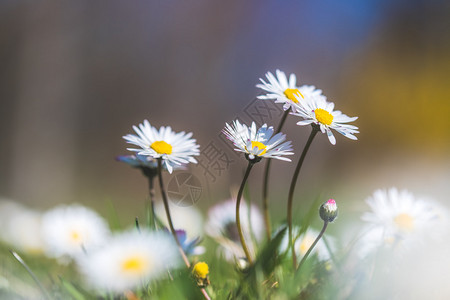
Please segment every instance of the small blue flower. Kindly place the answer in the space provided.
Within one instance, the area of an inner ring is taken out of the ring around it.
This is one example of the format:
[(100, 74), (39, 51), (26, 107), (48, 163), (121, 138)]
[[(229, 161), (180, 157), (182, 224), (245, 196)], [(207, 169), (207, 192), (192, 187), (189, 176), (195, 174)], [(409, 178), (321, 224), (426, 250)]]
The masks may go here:
[(179, 241), (183, 250), (186, 254), (187, 255), (198, 255), (202, 254), (206, 251), (205, 250), (203, 246), (198, 246), (198, 245), (201, 241), (200, 237), (193, 238), (195, 239), (189, 240), (187, 238), (186, 231), (184, 230), (176, 230), (176, 234)]

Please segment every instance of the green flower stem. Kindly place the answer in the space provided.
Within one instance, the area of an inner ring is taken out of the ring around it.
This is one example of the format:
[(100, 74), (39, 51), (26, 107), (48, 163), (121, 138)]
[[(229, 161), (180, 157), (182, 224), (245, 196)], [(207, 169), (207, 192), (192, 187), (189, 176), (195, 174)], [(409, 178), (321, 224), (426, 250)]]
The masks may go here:
[(311, 246), (303, 257), (299, 264), (297, 268), (297, 272), (299, 272), (302, 266), (314, 248), (315, 246), (321, 238), (326, 230), (328, 223), (327, 221), (324, 221), (324, 224), (322, 229), (317, 237)]
[[(263, 207), (265, 226), (267, 238), (269, 241), (271, 238), (271, 227), (269, 210), (268, 203), (268, 189), (269, 173), (272, 159), (271, 161), (270, 157), (266, 162), (264, 171), (263, 188), (262, 196), (263, 202)], [(276, 130), (275, 134), (279, 133), (281, 130), (284, 124), (291, 109), (289, 107), (289, 109), (285, 111)]]
[(189, 269), (190, 267), (190, 263), (185, 253), (184, 252), (176, 234), (176, 232), (173, 225), (170, 213), (169, 205), (166, 192), (164, 187), (162, 175), (162, 158), (158, 158), (157, 160), (158, 164), (158, 175), (160, 188), (166, 213), (167, 218), (169, 225), (170, 230), (178, 246), (179, 250), (180, 253), (184, 262)]
[(151, 229), (156, 229), (156, 220), (154, 206), (155, 193), (154, 184), (154, 176), (150, 176), (152, 177), (148, 177), (149, 183), (149, 193), (150, 201), (149, 205), (147, 209), (148, 219), (149, 227), (153, 228)]
[(246, 244), (242, 230), (240, 220), (240, 204), (245, 184), (249, 176), (251, 170), (254, 164), (255, 163), (249, 160), (249, 163), (247, 168), (242, 182), (237, 196), (236, 207), (236, 223), (242, 247), (249, 263), (253, 265), (253, 261), (252, 259), (249, 251)]
[(309, 148), (315, 136), (319, 130), (319, 126), (312, 125), (312, 129), (309, 137), (306, 143), (295, 170), (292, 179), (289, 191), (287, 209), (288, 234), (289, 242), (289, 247), (292, 252), (293, 266), (295, 270), (297, 263), (297, 259), (295, 253), (295, 249), (293, 241), (292, 215), (292, 210), (293, 198), (296, 184), (300, 170)]
[(41, 291), (44, 298), (45, 299), (53, 299), (38, 279), (37, 277), (32, 271), (19, 254), (18, 254), (14, 251), (10, 250), (10, 252), (17, 261), (23, 266), (33, 279), (36, 283)]
[[(186, 264), (187, 268), (190, 268), (190, 263), (185, 253), (182, 248), (181, 244), (179, 241), (174, 228), (171, 217), (169, 207), (166, 191), (165, 191), (163, 182), (162, 173), (162, 158), (158, 158), (157, 160), (158, 164), (158, 175), (160, 187), (161, 192), (165, 209), (167, 218), (168, 219), (169, 227), (176, 242), (178, 246), (179, 251), (185, 264)], [(208, 294), (204, 288), (200, 288), (201, 292), (205, 298), (206, 300), (210, 300), (210, 298)]]

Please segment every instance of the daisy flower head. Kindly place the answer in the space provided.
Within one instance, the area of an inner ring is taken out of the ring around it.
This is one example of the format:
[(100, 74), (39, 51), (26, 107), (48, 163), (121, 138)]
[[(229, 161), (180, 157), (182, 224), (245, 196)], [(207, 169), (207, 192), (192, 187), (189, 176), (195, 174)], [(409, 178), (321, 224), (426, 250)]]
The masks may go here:
[(362, 252), (367, 253), (377, 247), (393, 247), (401, 245), (406, 246), (412, 243), (423, 241), (426, 238), (444, 233), (447, 224), (446, 215), (442, 213), (442, 209), (436, 209), (435, 205), (431, 202), (416, 198), (413, 194), (406, 190), (399, 190), (395, 188), (387, 190), (378, 190), (370, 197), (366, 201), (372, 211), (362, 214), (362, 220), (366, 222), (367, 226), (363, 229), (364, 235), (368, 245), (372, 245), (371, 249), (364, 248)]
[(170, 235), (163, 232), (149, 232), (144, 229), (139, 232), (133, 231), (122, 233), (113, 237), (105, 246), (87, 254), (78, 260), (78, 265), (81, 272), (84, 276), (91, 287), (97, 290), (117, 293), (136, 288), (160, 277), (166, 274), (168, 270), (178, 266), (179, 262), (179, 255), (176, 244)]
[(228, 139), (237, 147), (235, 150), (240, 152), (244, 152), (250, 161), (258, 162), (262, 158), (274, 158), (286, 161), (292, 161), (283, 155), (293, 155), (291, 143), (290, 141), (285, 142), (286, 138), (285, 134), (279, 133), (273, 135), (274, 131), (272, 126), (268, 127), (266, 123), (260, 128), (258, 130), (254, 121), (250, 127), (244, 124), (242, 124), (236, 119), (231, 126), (226, 122), (226, 126), (223, 130), (223, 132)]
[(141, 148), (128, 148), (128, 150), (136, 152), (139, 155), (144, 155), (149, 156), (155, 159), (162, 159), (164, 165), (171, 174), (175, 165), (178, 166), (189, 163), (197, 163), (197, 160), (192, 156), (197, 156), (200, 154), (199, 149), (195, 139), (191, 139), (193, 133), (185, 133), (184, 131), (177, 133), (173, 132), (170, 126), (165, 127), (163, 126), (158, 130), (154, 127), (146, 120), (138, 126), (132, 126), (137, 135), (129, 134), (123, 137), (128, 142)]
[(106, 221), (95, 212), (85, 207), (77, 205), (59, 206), (45, 213), (42, 218), (42, 237), (46, 246), (46, 252), (48, 256), (57, 258), (67, 256), (75, 258), (84, 252), (100, 246), (109, 238), (110, 231)]
[(283, 108), (286, 112), (289, 108), (295, 109), (294, 104), (298, 103), (304, 99), (314, 95), (317, 96), (324, 97), (321, 90), (317, 89), (313, 86), (309, 85), (297, 86), (296, 81), (296, 75), (291, 73), (288, 79), (285, 73), (279, 70), (276, 70), (276, 77), (271, 72), (267, 72), (266, 75), (267, 82), (260, 78), (261, 83), (256, 86), (267, 92), (266, 94), (258, 96), (257, 99), (268, 100), (275, 100), (275, 103), (283, 103)]
[(336, 140), (332, 132), (332, 129), (352, 140), (357, 140), (357, 138), (354, 134), (359, 132), (357, 127), (347, 123), (355, 121), (358, 117), (350, 117), (337, 110), (334, 110), (334, 103), (326, 101), (326, 98), (317, 96), (313, 96), (301, 102), (294, 104), (295, 110), (291, 114), (302, 117), (304, 120), (297, 122), (297, 125), (311, 125), (316, 126), (322, 133), (326, 133), (331, 144), (336, 145)]

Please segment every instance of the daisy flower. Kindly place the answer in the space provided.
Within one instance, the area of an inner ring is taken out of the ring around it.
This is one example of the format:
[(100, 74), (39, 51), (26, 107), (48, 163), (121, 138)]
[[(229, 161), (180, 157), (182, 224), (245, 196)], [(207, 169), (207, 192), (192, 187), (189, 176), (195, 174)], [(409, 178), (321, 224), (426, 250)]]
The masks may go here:
[(134, 231), (123, 233), (112, 238), (107, 245), (92, 252), (78, 260), (79, 269), (86, 279), (90, 286), (97, 290), (118, 293), (127, 291), (149, 283), (149, 281), (157, 279), (167, 274), (167, 270), (177, 266), (179, 263), (179, 253), (176, 245), (171, 236), (162, 232), (149, 232), (142, 229), (140, 232)]
[(293, 105), (297, 108), (291, 114), (302, 117), (305, 120), (297, 122), (297, 125), (308, 125), (313, 124), (317, 126), (322, 133), (326, 133), (331, 144), (336, 145), (336, 140), (331, 130), (331, 129), (335, 130), (346, 137), (353, 140), (357, 140), (355, 133), (359, 133), (358, 127), (346, 123), (355, 121), (358, 117), (349, 117), (340, 111), (334, 110), (334, 103), (327, 101), (324, 97), (314, 96)]
[[(236, 200), (228, 200), (214, 206), (209, 210), (207, 222), (205, 226), (206, 233), (220, 244), (221, 248), (219, 250), (226, 260), (231, 261), (245, 257), (244, 251), (241, 246), (236, 223)], [(248, 247), (250, 252), (254, 253), (255, 249), (254, 241), (258, 242), (262, 241), (264, 227), (263, 218), (257, 206), (251, 205), (249, 210), (249, 208), (246, 201), (242, 201), (240, 209), (242, 217), (241, 222), (243, 233), (245, 238), (248, 242)]]
[(246, 126), (248, 125), (242, 124), (236, 119), (231, 126), (227, 123), (223, 132), (228, 139), (232, 141), (237, 148), (235, 150), (247, 154), (249, 160), (265, 158), (274, 158), (286, 161), (292, 161), (289, 159), (282, 156), (285, 155), (293, 155), (291, 141), (285, 142), (286, 138), (285, 134), (279, 133), (273, 135), (274, 131), (272, 126), (268, 127), (265, 123), (261, 128), (257, 129), (255, 122), (252, 122), (251, 128)]
[(361, 247), (360, 252), (363, 256), (378, 247), (394, 247), (399, 246), (412, 247), (412, 243), (419, 242), (431, 236), (438, 236), (443, 234), (447, 227), (447, 221), (442, 209), (437, 209), (433, 203), (424, 200), (415, 198), (413, 194), (406, 190), (399, 190), (395, 188), (387, 190), (378, 190), (370, 197), (366, 201), (372, 211), (362, 214), (362, 220), (367, 222), (367, 226), (363, 229), (364, 235), (360, 243), (367, 245)]
[(81, 254), (85, 251), (89, 252), (90, 250), (103, 244), (109, 236), (110, 232), (107, 224), (104, 219), (100, 217), (97, 213), (85, 207), (77, 205), (59, 206), (45, 213), (42, 218), (42, 236), (46, 245), (46, 252), (51, 257), (60, 257), (67, 255), (71, 257), (75, 257)]
[(177, 133), (173, 132), (170, 126), (165, 127), (163, 126), (158, 130), (154, 127), (146, 120), (138, 126), (132, 126), (137, 135), (129, 134), (123, 137), (127, 142), (140, 147), (139, 149), (133, 148), (128, 148), (128, 150), (137, 152), (138, 155), (146, 155), (156, 159), (162, 159), (167, 170), (172, 173), (174, 166), (178, 166), (189, 163), (197, 163), (196, 159), (192, 156), (197, 156), (200, 154), (199, 149), (195, 139), (191, 139), (192, 133), (181, 132)]
[(315, 96), (324, 97), (321, 90), (317, 89), (313, 86), (309, 85), (297, 86), (296, 81), (296, 75), (291, 73), (288, 79), (284, 72), (276, 69), (276, 77), (270, 72), (266, 73), (267, 82), (260, 78), (261, 84), (255, 85), (268, 93), (264, 95), (257, 96), (258, 99), (267, 100), (275, 100), (275, 103), (283, 103), (283, 108), (285, 111), (291, 108), (295, 109), (294, 105), (303, 99)]

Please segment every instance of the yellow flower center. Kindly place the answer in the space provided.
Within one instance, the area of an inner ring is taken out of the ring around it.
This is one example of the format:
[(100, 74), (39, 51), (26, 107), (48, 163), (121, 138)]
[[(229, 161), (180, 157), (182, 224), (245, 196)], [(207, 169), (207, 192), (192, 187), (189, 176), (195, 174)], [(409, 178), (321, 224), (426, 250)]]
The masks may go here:
[(251, 143), (252, 147), (252, 149), (256, 147), (260, 150), (264, 150), (258, 155), (264, 155), (266, 152), (266, 148), (267, 146), (260, 142), (256, 141), (252, 141)]
[(193, 268), (193, 273), (199, 278), (205, 279), (206, 277), (209, 273), (209, 269), (208, 265), (204, 262), (199, 262), (195, 264)]
[(75, 243), (80, 243), (82, 242), (82, 238), (80, 233), (74, 230), (70, 234), (70, 239)]
[(404, 231), (412, 231), (414, 227), (414, 219), (410, 215), (405, 213), (400, 213), (402, 214), (398, 214), (394, 219), (394, 221), (398, 228)]
[(159, 154), (171, 154), (172, 152), (172, 146), (164, 141), (154, 141), (150, 146), (151, 148)]
[(291, 89), (289, 88), (284, 91), (284, 95), (290, 100), (295, 103), (297, 103), (299, 102), (295, 95), (300, 96), (304, 99), (304, 97), (298, 89)]
[(145, 271), (148, 267), (149, 263), (148, 260), (143, 257), (139, 255), (135, 255), (130, 257), (123, 261), (122, 266), (122, 270), (127, 273), (141, 274), (145, 272)]
[(314, 110), (314, 111), (316, 118), (319, 122), (325, 125), (330, 125), (332, 122), (334, 117), (327, 111), (323, 109), (319, 108), (318, 108)]

